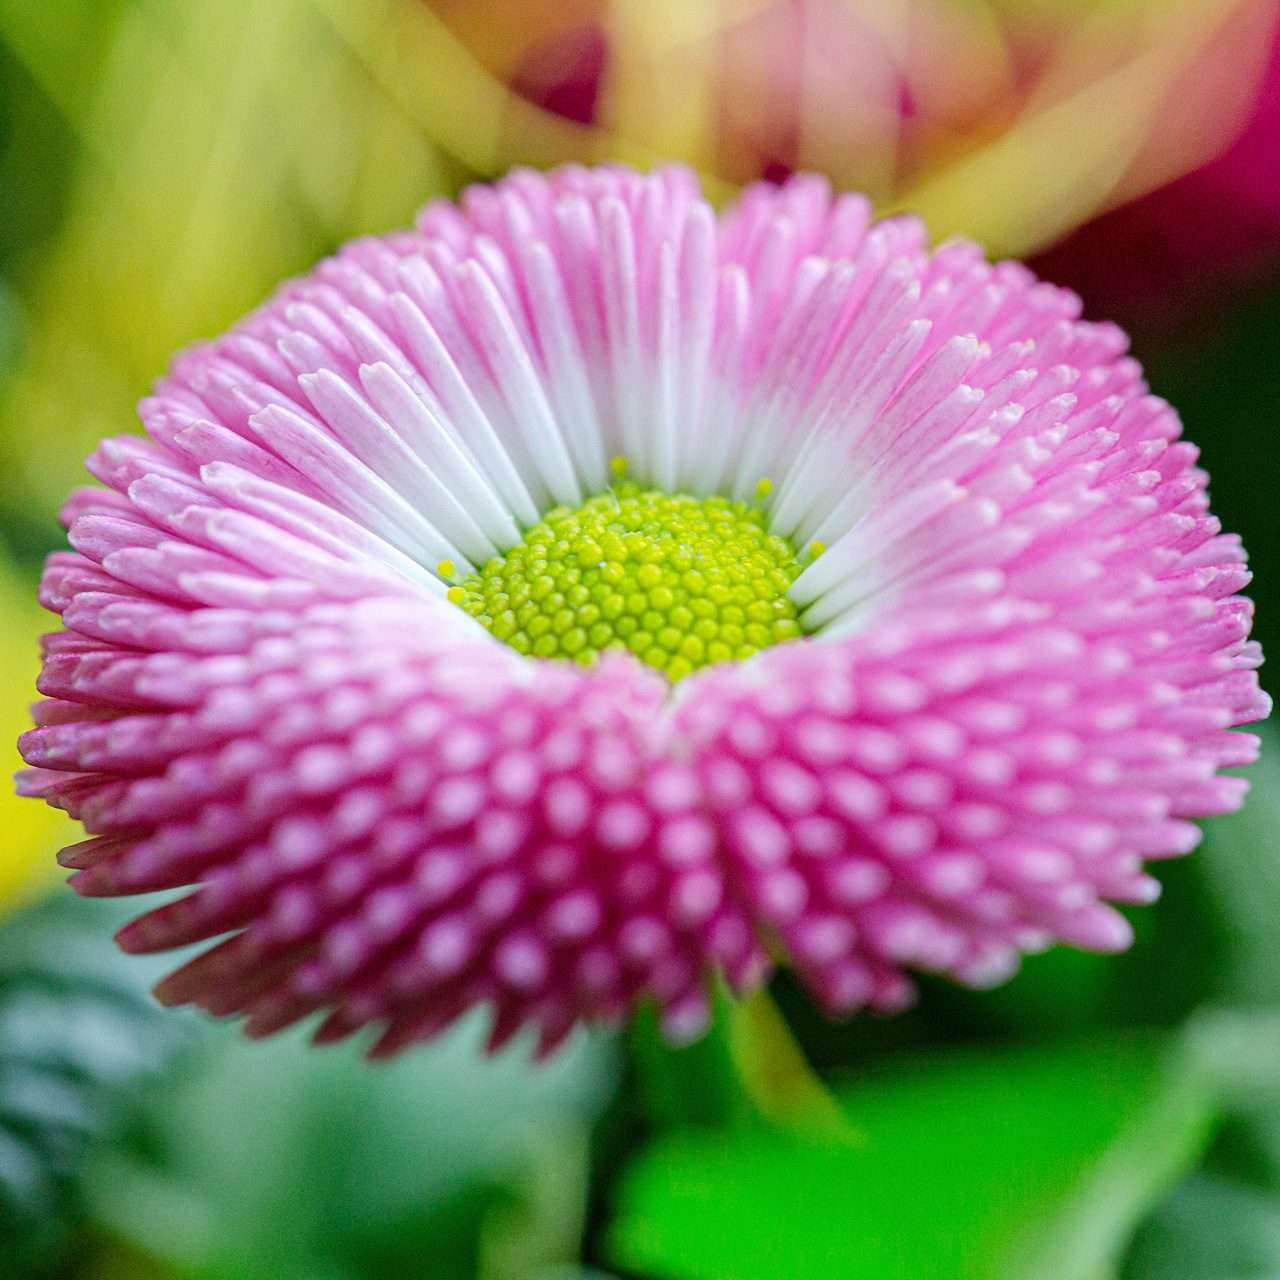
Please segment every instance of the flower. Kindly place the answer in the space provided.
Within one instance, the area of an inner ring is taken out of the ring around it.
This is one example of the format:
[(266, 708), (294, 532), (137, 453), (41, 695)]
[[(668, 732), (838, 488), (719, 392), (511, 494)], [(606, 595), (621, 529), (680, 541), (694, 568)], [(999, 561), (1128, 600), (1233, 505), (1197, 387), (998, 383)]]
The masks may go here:
[(159, 986), (161, 999), (244, 1016), (257, 1036), (322, 1010), (320, 1041), (379, 1024), (378, 1054), (429, 1036), (474, 1002), (493, 1005), (495, 1044), (531, 1023), (548, 1051), (581, 1019), (616, 1018), (650, 996), (674, 1039), (704, 1026), (710, 971), (747, 990), (784, 957), (832, 1013), (906, 1003), (914, 967), (985, 986), (1055, 939), (1102, 951), (1125, 947), (1131, 931), (1110, 902), (1149, 903), (1158, 891), (1142, 860), (1188, 852), (1199, 838), (1190, 818), (1236, 808), (1246, 783), (1217, 771), (1252, 759), (1258, 739), (1228, 729), (1264, 715), (1242, 549), (1208, 512), (1204, 475), (1172, 409), (1149, 393), (1116, 327), (1080, 321), (1078, 298), (958, 241), (931, 251), (916, 219), (871, 222), (868, 203), (808, 175), (754, 188), (718, 220), (686, 170), (564, 169), (545, 177), (525, 171), (425, 209), (415, 231), (355, 241), (213, 343), (183, 353), (140, 410), (149, 437), (106, 440), (88, 461), (104, 488), (78, 490), (63, 511), (74, 550), (50, 557), (41, 597), (66, 628), (48, 639), (23, 788), (82, 819), (91, 837), (61, 855), (80, 893), (117, 895), (197, 885), (122, 930), (125, 950), (152, 951), (218, 939)]

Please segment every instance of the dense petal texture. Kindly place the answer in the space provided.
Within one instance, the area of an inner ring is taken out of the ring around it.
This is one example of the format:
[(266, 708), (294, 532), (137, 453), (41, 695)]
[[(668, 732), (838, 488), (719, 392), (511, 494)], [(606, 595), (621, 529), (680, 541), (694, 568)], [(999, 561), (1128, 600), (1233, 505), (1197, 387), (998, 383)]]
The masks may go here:
[[(1171, 408), (1149, 394), (1118, 329), (1079, 320), (1079, 300), (961, 242), (931, 251), (914, 219), (870, 223), (868, 204), (809, 177), (754, 189), (718, 220), (686, 171), (522, 173), (425, 210), (415, 231), (352, 243), (214, 343), (184, 353), (140, 410), (149, 436), (105, 441), (89, 461), (103, 487), (75, 493), (64, 512), (74, 551), (51, 556), (41, 592), (66, 629), (49, 638), (23, 787), (83, 820), (90, 838), (61, 855), (81, 893), (128, 894), (196, 886), (128, 926), (121, 945), (141, 952), (211, 941), (160, 987), (161, 998), (243, 1015), (260, 1035), (319, 1011), (325, 1040), (377, 1023), (379, 1052), (427, 1037), (475, 1001), (492, 1004), (495, 1042), (532, 1023), (549, 1049), (582, 1018), (615, 1018), (649, 995), (675, 1038), (700, 1030), (712, 970), (745, 989), (785, 958), (831, 1011), (902, 1005), (915, 967), (986, 985), (1056, 938), (1099, 950), (1125, 946), (1129, 928), (1111, 905), (1155, 898), (1143, 861), (1189, 851), (1197, 818), (1238, 806), (1245, 784), (1218, 771), (1250, 761), (1257, 741), (1230, 729), (1264, 715), (1242, 549), (1208, 512), (1204, 476)], [(653, 490), (763, 503), (770, 532), (811, 553), (787, 593), (807, 635), (670, 682), (627, 652), (585, 666), (521, 656), (450, 599), (449, 582), (507, 552), (552, 508), (577, 506), (608, 489), (613, 458)]]

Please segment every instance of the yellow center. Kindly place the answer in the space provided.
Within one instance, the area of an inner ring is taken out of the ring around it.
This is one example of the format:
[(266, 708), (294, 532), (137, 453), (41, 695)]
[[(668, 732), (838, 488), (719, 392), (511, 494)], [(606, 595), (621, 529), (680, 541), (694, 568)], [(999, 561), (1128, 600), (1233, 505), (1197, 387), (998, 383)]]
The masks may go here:
[(575, 509), (556, 507), (526, 533), (524, 541), (451, 588), (448, 597), (518, 652), (542, 658), (566, 658), (590, 665), (605, 650), (624, 648), (674, 681), (709, 663), (745, 658), (767, 646), (798, 637), (803, 632), (787, 590), (802, 568), (791, 542), (767, 532), (761, 508), (719, 496), (670, 495), (625, 480)]

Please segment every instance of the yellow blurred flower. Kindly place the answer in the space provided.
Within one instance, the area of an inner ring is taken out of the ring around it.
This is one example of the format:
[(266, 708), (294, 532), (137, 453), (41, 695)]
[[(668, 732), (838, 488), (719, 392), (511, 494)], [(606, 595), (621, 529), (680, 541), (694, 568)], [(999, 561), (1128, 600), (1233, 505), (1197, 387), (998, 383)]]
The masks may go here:
[(38, 637), (52, 622), (35, 602), (35, 584), (18, 576), (9, 565), (0, 564), (0, 664), (7, 676), (0, 688), (0, 753), (3, 757), (3, 783), (0, 787), (0, 829), (4, 832), (0, 848), (0, 914), (11, 909), (45, 886), (54, 882), (59, 874), (54, 855), (58, 848), (77, 839), (73, 823), (59, 812), (16, 795), (9, 778), (22, 764), (15, 746), (17, 736), (30, 726), (29, 704), (34, 700), (34, 681), (39, 668)]
[(540, 0), (515, 6), (503, 0), (423, 0), (441, 25), (472, 59), (474, 75), (490, 77), (520, 99), (489, 168), (505, 168), (529, 132), (526, 104), (578, 123), (579, 134), (558, 158), (592, 158), (604, 150), (682, 158), (734, 184), (791, 168), (823, 171), (840, 187), (866, 190), (884, 209), (908, 206), (923, 213), (940, 236), (963, 231), (1000, 253), (1028, 254), (1101, 210), (1185, 173), (1221, 150), (1246, 114), (1267, 50), (1277, 6), (1270, 0), (722, 0), (691, 5), (679, 0)]

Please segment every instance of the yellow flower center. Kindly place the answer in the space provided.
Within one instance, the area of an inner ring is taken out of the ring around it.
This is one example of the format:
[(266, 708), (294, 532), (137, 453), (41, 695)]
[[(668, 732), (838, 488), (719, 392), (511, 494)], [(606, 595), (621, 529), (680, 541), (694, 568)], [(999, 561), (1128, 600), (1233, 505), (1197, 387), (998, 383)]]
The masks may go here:
[(527, 532), (522, 543), (490, 561), (451, 589), (448, 597), (518, 652), (542, 658), (563, 658), (589, 665), (606, 650), (625, 648), (674, 682), (708, 664), (748, 657), (763, 648), (802, 635), (796, 608), (785, 593), (802, 568), (792, 543), (767, 531), (762, 508), (720, 496), (669, 495), (625, 480), (574, 509), (557, 506)]

